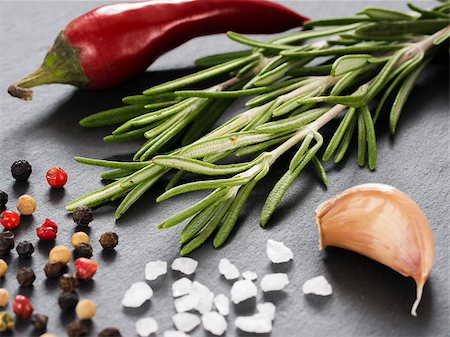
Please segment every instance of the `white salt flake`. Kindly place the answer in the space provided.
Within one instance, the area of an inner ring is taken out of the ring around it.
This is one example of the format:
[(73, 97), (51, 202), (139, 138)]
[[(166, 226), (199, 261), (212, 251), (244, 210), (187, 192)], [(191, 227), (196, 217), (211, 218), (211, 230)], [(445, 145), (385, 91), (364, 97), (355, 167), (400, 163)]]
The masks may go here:
[(227, 280), (231, 280), (239, 278), (240, 273), (237, 267), (231, 263), (228, 259), (224, 258), (220, 260), (219, 265), (219, 271)]
[(253, 282), (248, 280), (239, 280), (234, 283), (230, 291), (231, 299), (234, 304), (237, 304), (250, 298), (255, 297), (256, 297), (257, 293), (257, 288)]
[(174, 304), (175, 308), (178, 313), (183, 312), (189, 311), (195, 308), (198, 303), (200, 298), (197, 296), (192, 294), (188, 294), (174, 300)]
[(257, 279), (257, 274), (251, 271), (246, 271), (242, 273), (243, 278), (247, 280), (253, 281)]
[(200, 313), (203, 314), (208, 312), (212, 310), (214, 295), (206, 286), (195, 280), (192, 284), (192, 288), (190, 294), (197, 297), (198, 301), (194, 308)]
[(265, 302), (263, 303), (257, 304), (257, 310), (259, 315), (263, 316), (272, 321), (274, 319), (275, 315), (276, 308), (274, 304), (270, 302)]
[(138, 335), (142, 337), (147, 337), (154, 333), (158, 330), (158, 325), (156, 321), (151, 317), (145, 317), (147, 318), (142, 318), (137, 321), (136, 324), (136, 330)]
[(283, 273), (275, 273), (271, 274), (268, 274), (263, 277), (260, 284), (262, 291), (266, 292), (282, 290), (288, 283), (289, 285), (289, 280), (287, 274)]
[(179, 297), (190, 293), (192, 286), (192, 282), (189, 278), (184, 277), (172, 283), (172, 293), (173, 297)]
[(219, 336), (223, 334), (227, 329), (227, 323), (224, 317), (218, 313), (213, 311), (204, 314), (201, 319), (202, 321), (203, 328), (207, 331), (217, 336)]
[(284, 243), (277, 241), (269, 239), (268, 241), (267, 239), (267, 245), (266, 252), (269, 259), (274, 263), (283, 263), (287, 262), (292, 259), (293, 259), (293, 253)]
[(181, 331), (173, 330), (168, 330), (164, 332), (163, 337), (190, 337), (189, 335)]
[(189, 275), (190, 275), (195, 272), (196, 268), (197, 268), (198, 262), (195, 260), (191, 258), (185, 257), (181, 257), (177, 258), (173, 261), (171, 266), (172, 270), (178, 271), (184, 274)]
[(179, 330), (185, 332), (189, 332), (199, 325), (201, 321), (199, 317), (197, 315), (190, 313), (185, 313), (178, 313), (172, 316), (172, 320), (177, 330)]
[(316, 295), (327, 296), (332, 294), (332, 288), (331, 286), (324, 276), (320, 275), (320, 276), (315, 277), (306, 281), (303, 285), (302, 290), (304, 294), (314, 294)]
[(122, 301), (122, 305), (126, 307), (131, 307), (135, 308), (139, 307), (152, 297), (153, 293), (152, 289), (147, 283), (143, 282), (136, 282), (131, 285), (125, 293)]
[(223, 294), (219, 294), (215, 296), (213, 301), (214, 303), (214, 305), (217, 310), (221, 315), (226, 316), (229, 314), (229, 301), (227, 297)]
[(159, 261), (151, 261), (146, 264), (145, 269), (145, 279), (149, 281), (151, 281), (156, 280), (159, 276), (164, 275), (167, 273), (167, 262), (157, 260)]
[(272, 328), (272, 324), (271, 320), (266, 318), (266, 317), (259, 314), (256, 314), (251, 316), (240, 316), (236, 318), (235, 322), (235, 326), (242, 331), (252, 333), (267, 333), (271, 332)]

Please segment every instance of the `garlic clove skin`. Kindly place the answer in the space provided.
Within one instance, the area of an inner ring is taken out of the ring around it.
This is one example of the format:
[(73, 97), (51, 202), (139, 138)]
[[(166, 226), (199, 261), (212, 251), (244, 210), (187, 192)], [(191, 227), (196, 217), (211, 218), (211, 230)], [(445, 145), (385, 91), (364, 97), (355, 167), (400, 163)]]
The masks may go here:
[(432, 267), (434, 259), (434, 243), (429, 223), (419, 206), (408, 196), (392, 186), (372, 183), (352, 187), (320, 205), (316, 211), (316, 221), (318, 226), (320, 238), (320, 250), (330, 245), (350, 250), (366, 256), (387, 266), (407, 277), (411, 277), (415, 280), (417, 288), (416, 299), (411, 310), (412, 316), (417, 316), (417, 308), (421, 300), (423, 288)]

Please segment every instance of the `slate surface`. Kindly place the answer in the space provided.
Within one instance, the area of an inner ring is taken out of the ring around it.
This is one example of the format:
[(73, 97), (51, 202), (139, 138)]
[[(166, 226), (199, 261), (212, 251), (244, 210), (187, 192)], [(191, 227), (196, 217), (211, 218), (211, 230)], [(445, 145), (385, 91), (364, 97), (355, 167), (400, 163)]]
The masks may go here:
[[(379, 155), (377, 171), (357, 167), (354, 147), (343, 164), (328, 170), (330, 186), (325, 190), (311, 172), (305, 172), (286, 195), (270, 226), (263, 230), (258, 223), (259, 212), (267, 192), (285, 168), (285, 164), (276, 166), (273, 173), (258, 186), (245, 210), (233, 239), (222, 250), (214, 251), (209, 243), (192, 255), (200, 262), (195, 278), (217, 293), (228, 293), (231, 285), (220, 277), (216, 266), (222, 257), (229, 257), (241, 271), (250, 270), (257, 272), (259, 277), (274, 270), (289, 272), (290, 283), (285, 291), (269, 296), (258, 295), (257, 302), (267, 300), (275, 302), (278, 310), (271, 336), (449, 336), (450, 309), (448, 248), (449, 190), (449, 94), (448, 62), (445, 58), (431, 66), (421, 78), (405, 108), (395, 138), (388, 136), (386, 121), (379, 125), (378, 147)], [(70, 236), (76, 229), (63, 207), (66, 202), (102, 185), (97, 175), (103, 170), (76, 164), (72, 158), (76, 155), (101, 158), (124, 158), (134, 152), (140, 142), (121, 144), (103, 144), (102, 137), (112, 129), (82, 129), (77, 123), (83, 116), (120, 104), (120, 97), (136, 93), (149, 86), (185, 73), (182, 69), (190, 67), (195, 58), (209, 53), (235, 49), (237, 45), (220, 36), (197, 39), (172, 52), (153, 65), (148, 73), (117, 89), (99, 92), (78, 91), (71, 87), (54, 85), (36, 89), (33, 102), (22, 102), (7, 96), (6, 89), (9, 84), (37, 66), (60, 29), (72, 18), (100, 4), (100, 2), (50, 2), (36, 1), (2, 2), (0, 6), (1, 75), (0, 80), (0, 188), (10, 194), (9, 208), (13, 208), (16, 198), (26, 192), (38, 200), (38, 209), (33, 217), (23, 219), (21, 227), (16, 233), (18, 241), (27, 239), (36, 244), (36, 252), (30, 261), (19, 261), (16, 252), (6, 258), (12, 269), (0, 283), (14, 295), (19, 290), (13, 273), (21, 266), (32, 266), (38, 275), (34, 286), (19, 291), (31, 297), (36, 311), (50, 316), (49, 331), (64, 337), (65, 324), (75, 317), (71, 314), (61, 314), (57, 304), (58, 288), (54, 281), (46, 280), (42, 270), (50, 245), (37, 242), (33, 229), (48, 216), (61, 224), (57, 244), (68, 244)], [(414, 282), (364, 257), (338, 249), (318, 251), (318, 235), (314, 220), (314, 210), (319, 203), (351, 186), (367, 182), (380, 182), (394, 185), (410, 195), (423, 209), (431, 223), (436, 243), (436, 260), (416, 319), (408, 314), (415, 294)], [(95, 252), (94, 258), (101, 264), (95, 280), (79, 289), (81, 298), (91, 298), (98, 303), (98, 312), (92, 324), (92, 336), (106, 326), (117, 325), (125, 336), (135, 336), (134, 323), (139, 317), (153, 316), (159, 324), (159, 334), (172, 327), (171, 316), (174, 312), (169, 284), (180, 276), (172, 272), (152, 285), (155, 292), (153, 299), (138, 310), (124, 310), (120, 304), (123, 293), (132, 282), (143, 280), (144, 265), (147, 261), (159, 259), (170, 261), (178, 255), (177, 235), (180, 229), (156, 230), (155, 224), (198, 199), (201, 195), (184, 196), (156, 205), (155, 198), (164, 188), (162, 183), (142, 198), (124, 218), (115, 223), (112, 214), (114, 204), (97, 209), (90, 232)], [(367, 2), (347, 1), (291, 2), (285, 4), (314, 17), (348, 15), (368, 5), (405, 8), (404, 2)], [(287, 265), (276, 267), (270, 264), (264, 252), (267, 238), (283, 241), (294, 251), (295, 260)], [(306, 297), (300, 292), (303, 281), (320, 274), (326, 275), (334, 289), (333, 296), (325, 298)], [(44, 178), (45, 171), (52, 165), (60, 165), (70, 173), (69, 181), (64, 190), (49, 190)], [(27, 184), (15, 183), (9, 172), (10, 164), (17, 159), (27, 159), (33, 166), (33, 174)], [(101, 233), (112, 229), (120, 235), (120, 244), (114, 254), (103, 253), (97, 241)], [(237, 314), (253, 313), (254, 302), (231, 311), (227, 336), (244, 335), (236, 331), (233, 322)], [(28, 324), (20, 321), (14, 336), (31, 336), (38, 335)], [(209, 335), (198, 327), (191, 336)]]

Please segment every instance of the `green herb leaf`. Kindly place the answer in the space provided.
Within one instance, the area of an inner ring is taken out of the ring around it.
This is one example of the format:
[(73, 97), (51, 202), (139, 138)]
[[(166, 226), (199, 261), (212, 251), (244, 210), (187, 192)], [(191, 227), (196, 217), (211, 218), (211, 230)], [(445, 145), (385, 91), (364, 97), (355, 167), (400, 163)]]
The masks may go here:
[(320, 160), (316, 157), (318, 156), (314, 156), (312, 159), (312, 163), (313, 163), (315, 169), (324, 185), (327, 185), (328, 183), (328, 179), (324, 168)]
[(398, 21), (383, 21), (366, 25), (356, 29), (356, 34), (370, 38), (374, 36), (382, 36), (389, 32), (389, 34), (402, 34), (406, 33), (411, 34), (429, 34), (434, 33), (441, 29), (445, 28), (448, 24), (448, 19), (427, 19), (425, 20), (418, 20), (412, 21), (408, 20)]
[(240, 188), (236, 196), (233, 200), (227, 213), (217, 233), (214, 238), (213, 245), (216, 249), (222, 246), (229, 236), (235, 225), (242, 209), (250, 194), (257, 182), (256, 180), (252, 180)]
[(315, 27), (320, 26), (338, 26), (364, 22), (369, 21), (369, 19), (365, 17), (361, 16), (359, 17), (344, 17), (340, 18), (322, 19), (313, 20), (307, 21), (304, 23), (304, 27), (307, 28)]
[(366, 137), (368, 148), (368, 164), (370, 169), (374, 171), (376, 164), (376, 160), (377, 156), (376, 151), (376, 139), (374, 127), (371, 115), (369, 110), (367, 106), (361, 107), (361, 112), (363, 116), (365, 127), (366, 133)]
[(327, 147), (323, 155), (322, 160), (326, 161), (329, 160), (334, 153), (338, 147), (346, 131), (354, 118), (355, 112), (355, 108), (350, 108), (345, 115), (338, 128), (334, 134)]
[(183, 256), (188, 254), (199, 247), (202, 244), (211, 236), (221, 221), (227, 213), (231, 205), (233, 200), (231, 199), (225, 202), (220, 210), (209, 224), (193, 239), (182, 248), (180, 254)]
[(210, 205), (219, 200), (225, 200), (226, 195), (229, 193), (228, 189), (217, 189), (209, 195), (197, 203), (174, 215), (170, 217), (158, 225), (158, 228), (168, 228), (176, 225), (193, 216), (199, 212), (206, 207)]
[(210, 67), (215, 66), (234, 60), (245, 57), (251, 55), (253, 51), (251, 50), (242, 50), (244, 51), (239, 51), (233, 52), (223, 53), (212, 55), (197, 59), (195, 62), (196, 65), (202, 67)]
[(367, 146), (366, 139), (366, 131), (364, 118), (363, 114), (360, 109), (359, 111), (358, 109), (358, 165), (361, 166), (361, 167), (365, 165), (366, 150)]
[(265, 42), (252, 39), (243, 35), (233, 32), (228, 32), (227, 34), (230, 39), (245, 45), (267, 49), (272, 50), (284, 50), (291, 49), (294, 47), (293, 46), (281, 44), (274, 44), (269, 42)]
[(390, 115), (389, 125), (391, 134), (395, 134), (397, 124), (403, 107), (410, 93), (413, 88), (416, 81), (418, 77), (426, 66), (428, 62), (425, 62), (419, 67), (406, 77), (397, 94), (395, 99), (391, 110)]
[(339, 58), (333, 63), (331, 71), (331, 75), (336, 77), (362, 68), (368, 64), (368, 61), (372, 56), (368, 54), (357, 54), (355, 55), (351, 55), (343, 56)]
[(377, 21), (387, 21), (408, 20), (412, 20), (416, 19), (415, 17), (403, 12), (393, 10), (389, 9), (379, 8), (367, 8), (362, 11), (358, 14), (363, 14), (367, 15), (370, 19)]
[(187, 76), (155, 86), (151, 88), (144, 91), (144, 95), (153, 95), (169, 91), (176, 89), (208, 79), (213, 77), (230, 71), (236, 68), (259, 59), (261, 55), (257, 53), (250, 55), (246, 57), (240, 58), (215, 66), (209, 68)]

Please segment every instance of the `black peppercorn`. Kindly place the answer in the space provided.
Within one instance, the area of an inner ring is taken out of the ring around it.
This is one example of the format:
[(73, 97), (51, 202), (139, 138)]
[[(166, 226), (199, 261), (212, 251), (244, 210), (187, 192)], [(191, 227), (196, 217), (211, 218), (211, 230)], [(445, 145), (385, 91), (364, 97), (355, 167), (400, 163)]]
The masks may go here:
[(16, 274), (16, 278), (19, 284), (24, 287), (32, 285), (36, 278), (34, 271), (29, 267), (21, 267)]
[(14, 233), (10, 231), (5, 231), (0, 233), (0, 255), (5, 255), (9, 253), (14, 247), (15, 243), (14, 237)]
[(74, 310), (79, 300), (79, 297), (76, 291), (64, 291), (59, 295), (58, 299), (58, 303), (60, 307), (63, 311), (70, 310)]
[(73, 213), (73, 221), (77, 224), (83, 226), (87, 226), (93, 219), (93, 213), (91, 208), (87, 206), (78, 206)]
[(25, 181), (28, 179), (32, 172), (32, 168), (30, 164), (25, 160), (20, 160), (15, 162), (14, 162), (11, 167), (11, 171), (12, 175), (16, 180), (21, 181)]
[(32, 243), (28, 241), (23, 241), (19, 243), (18, 244), (16, 248), (16, 249), (20, 258), (30, 258), (34, 251), (34, 247)]
[(0, 190), (0, 209), (5, 207), (5, 206), (8, 201), (8, 194), (5, 192)]
[(110, 248), (111, 249), (116, 247), (118, 243), (118, 236), (116, 233), (112, 232), (106, 232), (102, 234), (99, 240), (100, 243), (104, 249)]
[(121, 333), (120, 332), (117, 328), (104, 328), (98, 335), (98, 337), (122, 337)]
[(87, 327), (83, 322), (79, 320), (77, 320), (70, 322), (67, 326), (67, 335), (70, 337), (79, 337), (86, 336), (89, 332)]
[(46, 330), (47, 325), (48, 321), (48, 317), (46, 315), (40, 314), (33, 314), (31, 317), (31, 322), (35, 329), (38, 330)]
[(74, 257), (77, 258), (82, 257), (87, 258), (91, 258), (93, 254), (93, 250), (91, 245), (88, 243), (80, 243), (74, 250)]
[(49, 278), (54, 278), (58, 277), (62, 275), (66, 269), (66, 267), (62, 264), (53, 260), (48, 260), (45, 265), (44, 267), (44, 271), (48, 279)]
[(60, 288), (64, 291), (68, 292), (72, 292), (76, 290), (78, 286), (79, 283), (77, 278), (74, 275), (66, 273), (61, 276), (58, 283)]

